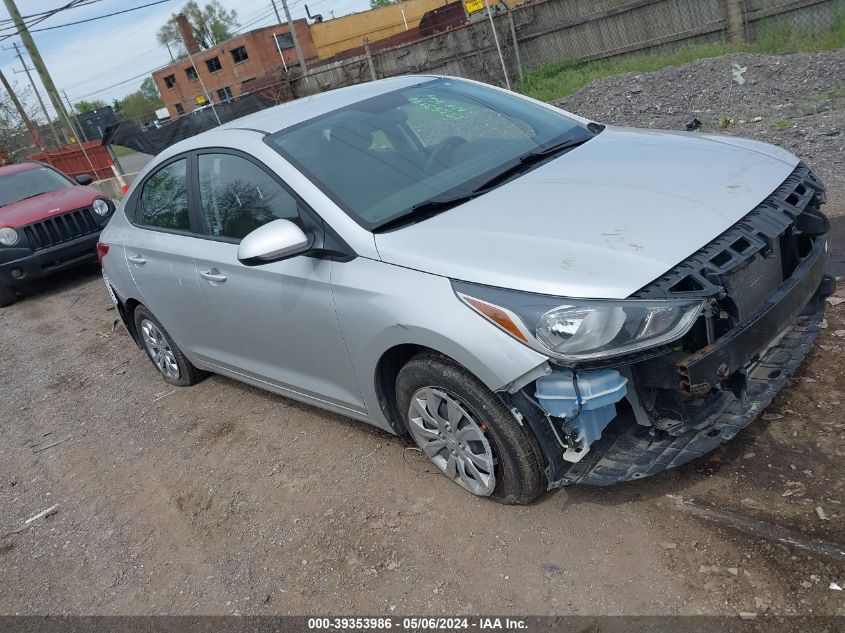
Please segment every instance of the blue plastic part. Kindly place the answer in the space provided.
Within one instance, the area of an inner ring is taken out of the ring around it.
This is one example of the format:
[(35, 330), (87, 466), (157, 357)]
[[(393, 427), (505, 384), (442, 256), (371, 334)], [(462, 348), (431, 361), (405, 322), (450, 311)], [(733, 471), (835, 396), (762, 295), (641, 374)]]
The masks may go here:
[[(578, 436), (588, 446), (600, 437), (604, 429), (616, 415), (615, 403), (624, 398), (627, 392), (627, 379), (614, 370), (604, 370), (577, 372), (577, 378), (571, 369), (553, 369), (551, 373), (536, 380), (536, 398), (549, 415), (566, 419), (567, 424), (578, 431)], [(580, 394), (581, 411), (578, 415)]]

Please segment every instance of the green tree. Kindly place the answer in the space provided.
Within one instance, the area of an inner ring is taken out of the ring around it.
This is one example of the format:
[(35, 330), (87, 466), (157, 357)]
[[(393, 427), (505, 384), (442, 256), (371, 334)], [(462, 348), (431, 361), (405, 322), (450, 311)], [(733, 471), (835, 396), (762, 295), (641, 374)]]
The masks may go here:
[[(191, 27), (192, 34), (201, 48), (209, 48), (215, 46), (232, 37), (232, 29), (238, 25), (236, 11), (225, 9), (219, 0), (212, 0), (201, 7), (195, 0), (191, 0), (184, 5), (180, 12), (186, 16)], [(180, 32), (175, 20), (177, 14), (173, 14), (169, 21), (160, 28), (157, 34), (158, 41), (179, 57), (184, 57), (186, 53)]]
[(142, 84), (141, 89), (127, 95), (120, 100), (116, 102), (115, 109), (119, 118), (123, 120), (134, 120), (144, 122), (151, 120), (155, 117), (155, 110), (163, 106), (163, 102), (158, 95), (157, 90), (154, 97), (150, 94), (149, 87)]
[(140, 87), (140, 90), (144, 95), (148, 101), (157, 103), (159, 107), (164, 106), (158, 89), (152, 77), (145, 78)]
[(107, 105), (103, 100), (96, 99), (92, 101), (83, 100), (76, 103), (75, 107), (78, 113), (84, 113), (96, 110), (103, 107)]

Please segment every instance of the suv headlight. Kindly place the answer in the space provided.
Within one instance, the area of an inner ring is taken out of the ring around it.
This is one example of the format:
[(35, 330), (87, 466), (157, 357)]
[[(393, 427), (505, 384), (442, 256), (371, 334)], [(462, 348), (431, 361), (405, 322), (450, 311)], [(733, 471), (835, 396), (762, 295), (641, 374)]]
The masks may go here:
[(102, 199), (97, 199), (93, 202), (92, 206), (95, 213), (100, 216), (103, 217), (107, 215), (111, 212), (112, 208), (110, 204), (106, 200)]
[(471, 308), (518, 340), (533, 348), (561, 361), (575, 363), (626, 354), (666, 344), (681, 337), (689, 331), (702, 309), (702, 301), (676, 300), (589, 300), (560, 298), (453, 281), (453, 286), (459, 298)]
[(0, 245), (9, 246), (13, 246), (18, 243), (19, 239), (19, 235), (15, 229), (8, 227), (2, 227), (0, 230)]

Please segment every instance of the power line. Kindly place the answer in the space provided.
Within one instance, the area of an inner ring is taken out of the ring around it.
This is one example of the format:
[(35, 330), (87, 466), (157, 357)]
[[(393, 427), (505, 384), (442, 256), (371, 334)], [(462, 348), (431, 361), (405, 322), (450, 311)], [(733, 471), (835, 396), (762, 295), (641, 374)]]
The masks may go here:
[[(40, 32), (58, 29), (90, 22), (134, 11), (169, 2), (173, 0), (156, 0), (156, 1), (146, 4), (115, 12), (63, 24), (33, 29), (28, 29), (31, 33)], [(16, 34), (18, 32), (15, 27)]]
[[(71, 7), (59, 7), (59, 8), (22, 16), (24, 20), (41, 17), (47, 15), (53, 15), (56, 11), (67, 10), (70, 8), (78, 8), (88, 6), (88, 5), (103, 1), (104, 0), (83, 0)], [(14, 21), (10, 18), (3, 19), (0, 19), (0, 23), (11, 23)]]
[[(29, 26), (36, 25), (42, 22), (56, 14), (62, 11), (70, 9), (82, 4), (85, 0), (73, 0), (67, 4), (44, 13), (41, 18), (39, 17), (28, 23), (24, 21), (24, 25), (27, 31)], [(0, 42), (17, 35), (21, 35), (22, 33), (14, 23), (10, 25), (2, 28), (0, 30), (12, 30), (12, 32), (0, 38)]]
[(98, 75), (86, 80), (73, 82), (76, 87), (90, 83), (99, 79), (104, 75), (108, 75), (113, 71), (117, 70), (125, 66), (129, 66), (132, 62), (153, 52), (162, 48), (162, 46), (158, 45), (132, 58), (128, 59), (117, 65), (105, 70), (100, 70)]
[(162, 65), (151, 70), (146, 71), (130, 78), (111, 85), (99, 90), (76, 97), (72, 100), (77, 101), (82, 100), (88, 97), (109, 91), (114, 88), (116, 88), (150, 74), (163, 67)]

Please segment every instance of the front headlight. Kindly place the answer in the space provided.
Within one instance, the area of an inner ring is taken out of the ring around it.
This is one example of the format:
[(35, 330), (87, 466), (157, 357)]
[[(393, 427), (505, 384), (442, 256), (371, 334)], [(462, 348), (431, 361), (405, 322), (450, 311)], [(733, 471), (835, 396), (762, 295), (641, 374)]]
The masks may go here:
[(100, 199), (96, 199), (93, 203), (92, 207), (95, 213), (100, 216), (103, 217), (107, 215), (111, 212), (111, 206), (106, 200)]
[(685, 300), (581, 300), (559, 298), (471, 284), (463, 282), (452, 282), (458, 297), (478, 313), (522, 342), (561, 361), (574, 363), (621, 355), (659, 346), (678, 339), (689, 331), (701, 311), (702, 302)]
[(2, 227), (0, 230), (0, 245), (9, 246), (13, 246), (18, 243), (19, 239), (19, 235), (15, 229), (8, 227)]

